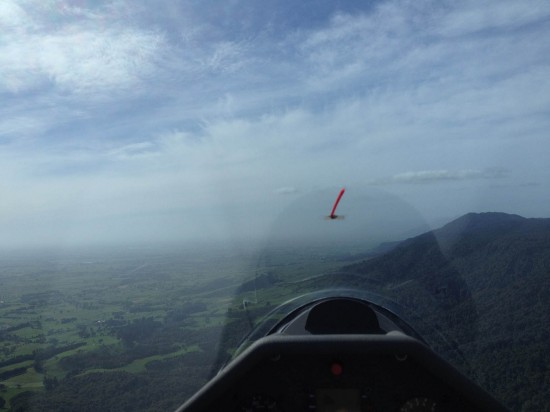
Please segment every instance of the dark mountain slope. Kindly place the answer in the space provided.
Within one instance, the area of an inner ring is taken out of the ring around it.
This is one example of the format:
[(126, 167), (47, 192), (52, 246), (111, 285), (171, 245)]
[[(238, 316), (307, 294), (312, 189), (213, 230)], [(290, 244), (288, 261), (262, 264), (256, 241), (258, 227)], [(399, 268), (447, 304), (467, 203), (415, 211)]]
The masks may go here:
[[(500, 213), (471, 213), (451, 222), (440, 229), (406, 240), (384, 255), (344, 268), (346, 272), (356, 274), (356, 286), (372, 290), (376, 284), (376, 292), (389, 297), (402, 305), (411, 317), (418, 316), (451, 339), (453, 347), (464, 353), (470, 365), (459, 365), (466, 371), (474, 374), (479, 382), (514, 410), (550, 410), (550, 219), (527, 219), (519, 216)], [(437, 330), (421, 330), (437, 348)]]

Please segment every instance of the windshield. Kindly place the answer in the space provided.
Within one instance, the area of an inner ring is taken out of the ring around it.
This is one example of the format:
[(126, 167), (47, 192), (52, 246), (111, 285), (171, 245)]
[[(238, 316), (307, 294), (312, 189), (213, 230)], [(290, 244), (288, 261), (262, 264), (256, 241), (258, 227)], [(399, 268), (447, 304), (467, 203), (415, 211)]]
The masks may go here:
[(185, 401), (243, 347), (300, 305), (325, 296), (363, 297), (401, 316), (434, 350), (512, 410), (538, 411), (550, 404), (550, 300), (548, 131), (550, 127), (550, 4), (537, 1), (325, 1), (279, 2), (2, 0), (0, 8), (0, 410), (172, 410)]

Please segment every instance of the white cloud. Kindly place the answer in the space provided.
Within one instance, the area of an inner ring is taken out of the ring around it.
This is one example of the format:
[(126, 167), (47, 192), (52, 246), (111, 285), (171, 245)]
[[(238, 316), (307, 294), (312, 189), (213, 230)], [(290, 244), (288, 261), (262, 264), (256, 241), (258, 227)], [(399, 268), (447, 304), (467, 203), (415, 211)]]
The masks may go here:
[[(1, 18), (12, 22), (4, 32), (0, 41), (0, 89), (13, 93), (25, 92), (37, 89), (41, 91), (52, 86), (60, 92), (67, 93), (115, 92), (119, 90), (131, 91), (131, 87), (136, 85), (150, 75), (158, 58), (163, 52), (165, 40), (162, 34), (155, 30), (134, 28), (118, 22), (105, 26), (87, 15), (85, 20), (74, 23), (70, 20), (62, 20), (55, 26), (46, 20), (52, 18), (52, 12), (32, 13), (10, 2), (0, 13)], [(58, 18), (68, 11), (79, 16), (84, 13), (73, 10), (57, 10)], [(24, 6), (28, 9), (32, 9), (34, 3), (28, 2)]]
[(13, 1), (7, 0), (0, 2), (0, 26), (4, 28), (15, 28), (19, 27), (24, 26), (28, 23), (28, 19), (27, 15), (20, 5)]
[(137, 157), (149, 156), (157, 154), (156, 147), (153, 142), (147, 141), (146, 141), (129, 144), (109, 150), (108, 155), (114, 158), (119, 159), (133, 159)]
[(276, 194), (283, 195), (292, 195), (298, 193), (298, 190), (294, 187), (281, 187), (274, 190), (275, 195)]
[(450, 35), (454, 36), (471, 34), (481, 31), (486, 31), (494, 29), (513, 29), (530, 23), (541, 22), (547, 19), (550, 15), (550, 6), (548, 2), (535, 0), (523, 1), (519, 3), (513, 0), (505, 0), (499, 1), (496, 8), (494, 3), (481, 1), (474, 1), (470, 0), (459, 5), (455, 5), (456, 9), (454, 11), (443, 16), (438, 25), (438, 32), (444, 35)]
[(495, 169), (477, 170), (471, 170), (471, 169), (451, 171), (447, 170), (434, 170), (412, 171), (397, 174), (391, 177), (372, 180), (368, 183), (379, 185), (397, 183), (407, 184), (412, 183), (427, 183), (440, 181), (459, 180), (486, 179), (499, 179), (507, 177), (509, 173), (507, 170), (499, 168), (493, 168)]
[(235, 42), (227, 41), (222, 41), (214, 44), (211, 53), (206, 55), (202, 63), (207, 69), (220, 72), (233, 72), (245, 66), (247, 56), (245, 44), (239, 44)]
[[(451, 96), (461, 89), (478, 89), (514, 74), (522, 73), (529, 64), (546, 59), (544, 49), (548, 52), (548, 46), (539, 41), (545, 30), (536, 25), (521, 32), (512, 31), (520, 24), (532, 23), (536, 20), (543, 21), (550, 12), (550, 6), (537, 2), (526, 3), (510, 2), (464, 2), (453, 4), (434, 2), (389, 1), (380, 3), (372, 13), (352, 15), (341, 14), (334, 17), (328, 27), (308, 33), (304, 37), (300, 49), (309, 69), (303, 78), (312, 91), (325, 92), (338, 88), (346, 90), (350, 86), (357, 92), (371, 93), (381, 90), (402, 90), (414, 86), (427, 86), (445, 98), (444, 92), (451, 91)], [(455, 21), (461, 22), (462, 28), (450, 29), (457, 33), (451, 39), (441, 32)], [(494, 30), (488, 35), (470, 33), (474, 26)]]

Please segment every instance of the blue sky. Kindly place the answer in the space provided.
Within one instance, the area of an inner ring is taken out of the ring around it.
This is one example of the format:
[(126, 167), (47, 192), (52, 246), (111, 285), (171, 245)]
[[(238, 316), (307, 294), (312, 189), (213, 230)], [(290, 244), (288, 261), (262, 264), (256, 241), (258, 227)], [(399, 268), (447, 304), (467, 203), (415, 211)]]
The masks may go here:
[(430, 222), (472, 211), (495, 210), (549, 218), (550, 42), (550, 4), (545, 1), (375, 1), (371, 2), (199, 1), (60, 1), (2, 0), (0, 7), (0, 246), (90, 242), (227, 238), (262, 234), (285, 208), (317, 191), (347, 186), (349, 194), (376, 190), (398, 197)]

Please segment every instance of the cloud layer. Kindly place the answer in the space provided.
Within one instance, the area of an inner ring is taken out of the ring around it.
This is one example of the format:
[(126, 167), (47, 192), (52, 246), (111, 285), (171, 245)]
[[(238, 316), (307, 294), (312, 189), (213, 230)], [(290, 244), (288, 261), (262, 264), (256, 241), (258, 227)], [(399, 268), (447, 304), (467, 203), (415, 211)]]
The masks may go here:
[(4, 0), (0, 5), (0, 185), (4, 197), (0, 205), (1, 242), (61, 239), (95, 240), (137, 238), (173, 239), (198, 236), (232, 236), (236, 232), (261, 232), (294, 197), (280, 194), (305, 194), (323, 187), (377, 185), (408, 202), (427, 216), (459, 214), (474, 210), (501, 210), (530, 215), (548, 215), (549, 199), (542, 186), (550, 178), (547, 163), (550, 96), (550, 31), (545, 23), (550, 16), (550, 6), (544, 2), (489, 1), (453, 2), (391, 0), (348, 10), (320, 2), (317, 15), (306, 11), (297, 18), (292, 4), (282, 3), (265, 10), (246, 0), (225, 8), (202, 6), (193, 2), (158, 2), (153, 10), (148, 2), (120, 0), (100, 3), (83, 3)]

